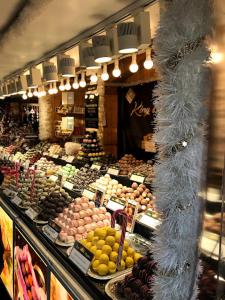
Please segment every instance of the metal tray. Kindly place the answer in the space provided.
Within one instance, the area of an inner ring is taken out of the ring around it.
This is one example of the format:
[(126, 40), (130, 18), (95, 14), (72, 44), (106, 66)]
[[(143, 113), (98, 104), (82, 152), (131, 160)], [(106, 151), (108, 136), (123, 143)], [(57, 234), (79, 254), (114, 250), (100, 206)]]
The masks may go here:
[(95, 279), (104, 281), (120, 277), (120, 276), (124, 276), (131, 272), (132, 268), (128, 268), (128, 269), (121, 271), (116, 272), (116, 273), (104, 276), (100, 276), (92, 271), (91, 269), (88, 270), (87, 275), (88, 275), (93, 278)]
[(57, 238), (55, 242), (56, 245), (63, 247), (69, 248), (74, 245), (74, 241), (73, 243), (65, 243), (61, 241)]
[(128, 275), (128, 272), (127, 274), (123, 274), (114, 278), (109, 281), (108, 282), (105, 287), (105, 291), (106, 293), (111, 299), (116, 300), (125, 300), (125, 298), (121, 297), (116, 291), (116, 286), (118, 282), (123, 281), (126, 275)]

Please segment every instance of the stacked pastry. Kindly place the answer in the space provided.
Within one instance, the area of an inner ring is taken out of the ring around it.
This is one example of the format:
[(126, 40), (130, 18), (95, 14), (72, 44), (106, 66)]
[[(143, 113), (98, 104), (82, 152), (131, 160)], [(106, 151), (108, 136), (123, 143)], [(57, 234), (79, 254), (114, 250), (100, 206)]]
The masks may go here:
[(111, 217), (110, 213), (107, 213), (104, 207), (97, 208), (93, 202), (84, 197), (80, 198), (76, 198), (72, 203), (70, 203), (69, 207), (65, 208), (62, 213), (59, 214), (55, 221), (62, 229), (59, 235), (59, 239), (63, 242), (67, 243), (71, 243), (76, 240), (80, 240), (86, 238), (88, 232), (95, 230), (96, 228), (100, 228), (111, 225)]

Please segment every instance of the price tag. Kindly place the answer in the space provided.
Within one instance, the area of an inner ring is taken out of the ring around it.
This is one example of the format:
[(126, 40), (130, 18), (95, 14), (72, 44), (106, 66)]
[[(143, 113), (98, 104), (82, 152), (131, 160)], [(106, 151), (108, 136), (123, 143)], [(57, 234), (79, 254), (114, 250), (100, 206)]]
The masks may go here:
[(65, 181), (63, 185), (63, 187), (67, 188), (69, 190), (73, 190), (73, 184), (67, 181)]
[(59, 158), (59, 155), (55, 154), (51, 156), (56, 159)]
[(66, 159), (66, 160), (68, 163), (72, 163), (75, 157), (73, 156), (68, 156)]
[(111, 210), (114, 211), (121, 209), (124, 209), (126, 205), (126, 201), (115, 197), (111, 197), (111, 198), (108, 202), (106, 207)]
[(9, 189), (4, 189), (3, 192), (6, 196), (11, 197), (15, 196), (16, 194), (17, 193)]
[(95, 162), (97, 163), (93, 163), (91, 167), (91, 169), (95, 169), (100, 170), (102, 166), (102, 165), (103, 164), (99, 163)]
[(48, 152), (43, 152), (44, 157), (45, 156), (48, 156)]
[(120, 169), (116, 167), (109, 167), (107, 171), (108, 174), (118, 176), (120, 171)]
[(50, 220), (48, 224), (49, 225), (44, 226), (43, 228), (43, 232), (47, 238), (51, 240), (53, 243), (57, 239), (58, 235), (61, 230), (60, 226), (59, 226), (52, 220)]
[(58, 178), (58, 176), (52, 175), (48, 178), (52, 181), (55, 182), (57, 182)]
[(82, 196), (83, 196), (91, 200), (94, 200), (96, 193), (96, 192), (93, 188), (89, 187), (86, 189), (85, 188), (82, 194)]
[(137, 174), (133, 173), (132, 175), (131, 173), (130, 180), (133, 181), (140, 183), (144, 183), (145, 179), (145, 176), (141, 175), (142, 174)]
[(65, 155), (64, 157), (63, 155), (61, 159), (65, 161), (67, 160), (67, 156)]
[(92, 261), (94, 257), (94, 254), (87, 249), (81, 244), (77, 241), (76, 241), (71, 251), (69, 258), (84, 274), (88, 274), (87, 273), (90, 267)]
[(146, 211), (141, 217), (139, 220), (139, 223), (141, 223), (152, 229), (157, 229), (155, 228), (161, 224), (161, 221), (155, 218), (154, 218), (151, 216), (152, 212), (150, 211)]
[(29, 209), (25, 211), (25, 214), (32, 220), (34, 220), (39, 214), (41, 210), (39, 209), (34, 210), (34, 209), (30, 207)]
[(19, 198), (17, 195), (11, 200), (16, 206), (17, 204), (17, 206), (21, 204), (22, 200), (23, 199)]

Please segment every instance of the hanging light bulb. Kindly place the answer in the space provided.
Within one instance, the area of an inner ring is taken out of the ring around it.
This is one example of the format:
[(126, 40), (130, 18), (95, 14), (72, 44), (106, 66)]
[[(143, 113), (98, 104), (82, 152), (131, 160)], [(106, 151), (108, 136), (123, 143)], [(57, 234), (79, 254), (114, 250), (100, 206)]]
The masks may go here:
[(47, 93), (46, 92), (44, 88), (44, 86), (42, 92), (41, 90), (41, 95), (42, 97), (46, 96)]
[(101, 77), (101, 78), (103, 81), (107, 81), (109, 79), (109, 75), (107, 71), (107, 64), (104, 64), (103, 67), (103, 71)]
[(146, 50), (146, 60), (144, 62), (144, 68), (148, 70), (152, 68), (153, 66), (153, 62), (151, 58), (151, 50), (152, 49), (148, 48)]
[(91, 83), (97, 83), (98, 79), (97, 75), (96, 74), (96, 73), (92, 74), (90, 77)]
[(67, 90), (67, 91), (71, 89), (70, 79), (67, 77), (65, 86), (65, 90)]
[(53, 94), (57, 94), (58, 92), (57, 86), (56, 82), (53, 82), (53, 87), (52, 91), (53, 89)]
[(22, 99), (27, 100), (28, 97), (26, 93), (25, 92), (22, 96)]
[(53, 93), (53, 87), (51, 82), (49, 85), (49, 89), (48, 92), (51, 96)]
[(30, 87), (28, 93), (29, 94), (27, 94), (29, 98), (33, 97), (33, 94)]
[(79, 84), (77, 78), (77, 76), (75, 76), (74, 81), (72, 85), (74, 89), (78, 89), (79, 88)]
[(61, 79), (59, 89), (60, 91), (64, 91), (65, 89), (64, 83), (64, 79)]
[(81, 79), (79, 83), (80, 87), (84, 88), (86, 85), (85, 76), (85, 72), (82, 72), (81, 75)]
[(132, 54), (132, 62), (129, 68), (130, 72), (135, 73), (137, 72), (139, 68), (136, 61), (136, 54), (134, 54), (136, 53)]
[(37, 97), (38, 96), (38, 92), (36, 88), (35, 87), (33, 94), (33, 95)]
[(116, 60), (115, 58), (114, 67), (112, 74), (115, 78), (118, 78), (121, 74), (121, 70), (119, 68), (119, 62), (118, 57)]

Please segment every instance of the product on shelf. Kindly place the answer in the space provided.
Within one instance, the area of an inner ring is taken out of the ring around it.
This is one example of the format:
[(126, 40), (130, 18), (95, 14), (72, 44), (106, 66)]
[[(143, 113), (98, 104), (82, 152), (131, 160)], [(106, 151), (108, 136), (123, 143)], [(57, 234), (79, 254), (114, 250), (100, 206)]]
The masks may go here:
[(17, 147), (16, 146), (11, 144), (10, 146), (4, 148), (4, 151), (9, 154), (12, 154), (16, 152)]
[(26, 158), (25, 160), (25, 155), (18, 151), (18, 153), (17, 151), (13, 158), (13, 162), (14, 161), (17, 162), (15, 161), (25, 162)]
[(41, 154), (39, 152), (34, 149), (30, 149), (24, 154), (24, 158), (25, 162), (27, 160), (29, 160), (31, 165), (35, 163), (39, 158), (40, 160)]
[(55, 218), (59, 215), (58, 214), (62, 213), (64, 208), (66, 207), (71, 203), (72, 199), (65, 191), (58, 186), (56, 186), (52, 192), (46, 196), (44, 200), (39, 204), (39, 206), (42, 210), (38, 217), (38, 219), (45, 221), (47, 221)]
[(152, 182), (154, 178), (154, 169), (152, 165), (148, 163), (144, 163), (137, 166), (133, 167), (132, 168), (132, 169), (130, 173), (130, 175), (133, 173), (137, 173), (142, 175), (145, 176), (145, 181), (148, 182)]
[(35, 163), (36, 169), (46, 173), (47, 176), (51, 175), (56, 174), (58, 170), (60, 167), (56, 165), (55, 164), (54, 162), (46, 159), (46, 158), (43, 157), (41, 158)]
[(104, 150), (103, 152), (103, 147), (101, 146), (96, 132), (88, 132), (83, 139), (81, 146), (82, 149), (78, 153), (77, 159), (84, 162), (92, 162), (100, 160), (105, 154)]
[(65, 151), (67, 155), (72, 155), (70, 156), (77, 155), (80, 150), (81, 146), (82, 145), (78, 143), (68, 142), (66, 143), (65, 144)]
[[(86, 239), (82, 240), (81, 243), (94, 254), (94, 258), (91, 267), (92, 271), (96, 273), (101, 276), (105, 276), (109, 274), (117, 273), (117, 268), (116, 266), (118, 255), (120, 245), (121, 233), (113, 228), (109, 227), (104, 227), (102, 228), (98, 228), (93, 231), (89, 232)], [(134, 263), (143, 256), (141, 254), (136, 252), (132, 247), (130, 247), (129, 243), (125, 240), (124, 242), (121, 261), (118, 270), (121, 271), (133, 267)]]
[(78, 169), (76, 169), (76, 167), (70, 164), (65, 164), (67, 165), (63, 166), (60, 168), (59, 169), (57, 173), (58, 174), (62, 175), (64, 179), (70, 178), (74, 176), (78, 171)]
[(60, 145), (56, 144), (53, 144), (53, 146), (52, 144), (48, 150), (48, 154), (49, 156), (58, 155), (62, 155), (64, 150), (63, 149)]
[(73, 178), (70, 179), (74, 186), (74, 188), (79, 189), (83, 189), (92, 183), (96, 181), (95, 180), (101, 176), (101, 174), (99, 170), (89, 168), (88, 164), (81, 168), (80, 169)]
[(88, 233), (94, 229), (104, 227), (109, 225), (111, 221), (111, 217), (110, 213), (107, 213), (105, 207), (96, 208), (94, 202), (90, 201), (84, 197), (76, 198), (72, 203), (59, 214), (55, 221), (62, 229), (59, 235), (59, 239), (63, 242), (67, 243), (71, 243), (76, 240), (80, 240), (86, 238)]
[(139, 165), (144, 163), (143, 160), (138, 160), (131, 154), (125, 154), (118, 162), (120, 169), (120, 175), (127, 175), (133, 170), (131, 169)]
[(116, 290), (118, 294), (126, 299), (132, 299), (137, 300), (141, 299), (146, 300), (151, 300), (153, 296), (151, 289), (151, 285), (153, 281), (153, 277), (156, 269), (156, 264), (153, 260), (152, 256), (150, 252), (148, 252), (147, 255), (142, 257), (137, 260), (137, 264), (135, 264), (130, 274), (126, 276), (124, 280), (119, 282), (116, 287)]
[(129, 187), (124, 186), (121, 184), (116, 180), (111, 178), (109, 174), (105, 174), (107, 175), (103, 176), (96, 180), (95, 184), (93, 184), (93, 187), (97, 188), (98, 187), (102, 187), (105, 191), (105, 199), (108, 200), (113, 196), (127, 201), (130, 200), (134, 200), (138, 203), (139, 207), (139, 212), (141, 212), (153, 207), (153, 201), (155, 198), (145, 184), (139, 184), (135, 182)]
[(114, 164), (118, 161), (117, 160), (112, 154), (108, 153), (100, 159), (100, 163), (102, 164), (102, 168), (104, 169), (109, 168), (107, 167)]

